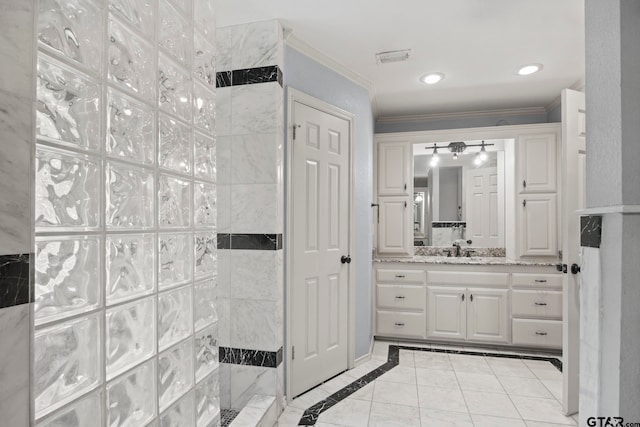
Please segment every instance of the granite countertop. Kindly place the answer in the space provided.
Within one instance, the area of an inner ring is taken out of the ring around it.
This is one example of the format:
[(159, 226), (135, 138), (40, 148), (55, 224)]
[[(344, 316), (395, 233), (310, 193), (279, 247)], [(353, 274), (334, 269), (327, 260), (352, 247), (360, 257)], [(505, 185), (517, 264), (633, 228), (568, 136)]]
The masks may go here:
[(397, 258), (386, 257), (378, 258), (374, 258), (374, 262), (403, 263), (445, 264), (472, 265), (502, 265), (539, 266), (543, 267), (555, 266), (554, 262), (542, 260), (514, 260), (503, 257), (458, 257), (436, 256), (413, 256), (415, 257)]

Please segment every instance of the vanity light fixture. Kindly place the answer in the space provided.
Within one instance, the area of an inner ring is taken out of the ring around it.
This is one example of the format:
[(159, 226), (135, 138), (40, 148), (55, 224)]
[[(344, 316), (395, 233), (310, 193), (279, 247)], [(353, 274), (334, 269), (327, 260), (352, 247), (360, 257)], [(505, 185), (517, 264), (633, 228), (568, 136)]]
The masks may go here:
[(488, 155), (486, 151), (485, 146), (486, 145), (484, 141), (482, 141), (481, 145), (481, 149), (478, 155), (481, 162), (484, 162), (488, 159)]
[(419, 203), (423, 201), (423, 198), (421, 194), (419, 194), (415, 197), (414, 202)]
[(438, 153), (436, 144), (434, 144), (433, 148), (433, 152), (432, 157), (430, 162), (430, 166), (432, 167), (436, 167), (438, 164), (440, 159)]
[(542, 65), (540, 64), (527, 64), (518, 69), (517, 74), (523, 76), (534, 74), (542, 69)]
[(424, 75), (420, 78), (420, 81), (424, 83), (429, 85), (437, 83), (441, 81), (445, 77), (443, 73), (437, 72), (433, 73), (431, 73)]

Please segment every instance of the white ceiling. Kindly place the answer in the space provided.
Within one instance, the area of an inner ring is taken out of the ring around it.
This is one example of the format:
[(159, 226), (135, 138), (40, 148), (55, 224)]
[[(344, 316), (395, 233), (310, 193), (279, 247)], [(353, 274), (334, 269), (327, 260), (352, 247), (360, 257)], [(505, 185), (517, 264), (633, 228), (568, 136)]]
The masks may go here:
[[(276, 18), (298, 39), (319, 51), (372, 84), (378, 117), (386, 117), (548, 106), (559, 96), (560, 90), (580, 82), (584, 76), (584, 0), (321, 0), (214, 0), (217, 5), (217, 23), (218, 27)], [(411, 48), (411, 57), (407, 62), (376, 65), (375, 52)], [(446, 79), (435, 85), (428, 86), (417, 81), (422, 74), (436, 71), (444, 73)], [(530, 76), (517, 76), (517, 67), (528, 63), (543, 63), (543, 71)]]

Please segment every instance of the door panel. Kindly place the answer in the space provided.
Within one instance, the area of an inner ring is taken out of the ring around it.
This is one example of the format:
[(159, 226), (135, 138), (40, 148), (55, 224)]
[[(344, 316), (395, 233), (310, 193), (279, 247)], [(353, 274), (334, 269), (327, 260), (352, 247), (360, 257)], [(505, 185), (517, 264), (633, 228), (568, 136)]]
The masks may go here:
[(412, 186), (410, 181), (411, 179), (411, 148), (409, 144), (405, 142), (397, 143), (378, 143), (378, 196), (405, 195), (409, 195), (409, 191)]
[(520, 231), (521, 235), (521, 255), (530, 256), (557, 256), (557, 221), (556, 194), (530, 194), (520, 196), (520, 207), (522, 211), (522, 226)]
[(531, 193), (534, 192), (554, 192), (557, 190), (556, 177), (556, 138), (555, 134), (544, 134), (540, 135), (524, 135), (519, 137), (518, 142), (518, 149), (524, 152), (520, 154), (519, 171), (520, 177), (519, 188), (521, 192)]
[(380, 222), (378, 225), (378, 253), (383, 254), (408, 255), (413, 252), (412, 227), (412, 216), (413, 212), (411, 208), (412, 201), (409, 197), (399, 196), (393, 196), (389, 197), (379, 197), (379, 204)]
[(428, 337), (437, 338), (457, 339), (464, 340), (466, 337), (466, 313), (465, 294), (466, 288), (428, 286), (427, 333)]
[(504, 246), (504, 238), (502, 234), (504, 227), (498, 213), (499, 193), (501, 189), (498, 185), (497, 174), (497, 167), (488, 168), (472, 169), (467, 172), (466, 180), (467, 204), (467, 238), (472, 240), (474, 246), (483, 247), (500, 247)]
[(341, 262), (341, 257), (349, 254), (350, 142), (349, 121), (303, 104), (295, 100), (292, 107), (294, 124), (298, 125), (292, 149), (291, 218), (291, 251), (292, 273), (290, 285), (291, 299), (292, 360), (291, 371), (291, 395), (296, 396), (348, 368), (348, 281), (350, 264)]
[(470, 288), (468, 291), (468, 314), (468, 331), (467, 340), (493, 342), (508, 342), (508, 289), (502, 289), (498, 290), (490, 289), (476, 289)]
[[(577, 211), (585, 207), (585, 193), (584, 166), (586, 149), (585, 104), (584, 93), (567, 89), (562, 91), (562, 179), (563, 209), (562, 222), (563, 262), (569, 266), (574, 263), (579, 264), (580, 240), (580, 216)], [(580, 299), (579, 274), (564, 274), (563, 291), (563, 331), (562, 335), (563, 349), (563, 411), (569, 415), (578, 412), (579, 394), (580, 328)]]

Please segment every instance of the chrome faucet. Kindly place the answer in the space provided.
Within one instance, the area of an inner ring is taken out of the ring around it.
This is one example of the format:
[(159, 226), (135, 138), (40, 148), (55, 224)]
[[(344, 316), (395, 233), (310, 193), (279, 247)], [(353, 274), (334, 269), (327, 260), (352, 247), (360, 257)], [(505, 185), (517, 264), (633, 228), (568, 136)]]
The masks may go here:
[(472, 240), (471, 240), (458, 239), (453, 242), (453, 246), (455, 247), (455, 255), (456, 257), (460, 257), (461, 249), (461, 244), (465, 244), (464, 243), (471, 245), (469, 244), (472, 244)]

